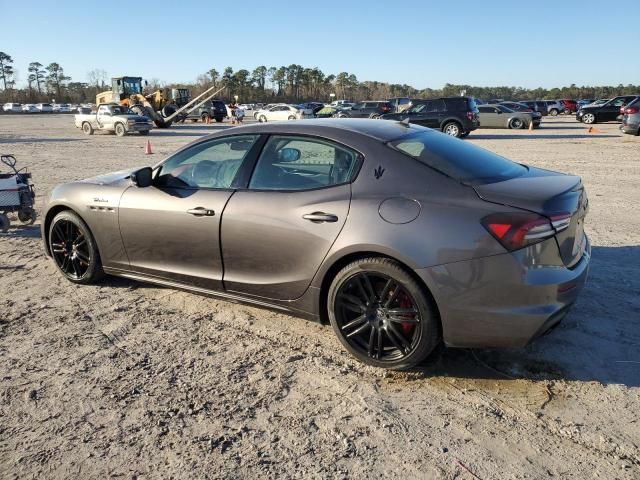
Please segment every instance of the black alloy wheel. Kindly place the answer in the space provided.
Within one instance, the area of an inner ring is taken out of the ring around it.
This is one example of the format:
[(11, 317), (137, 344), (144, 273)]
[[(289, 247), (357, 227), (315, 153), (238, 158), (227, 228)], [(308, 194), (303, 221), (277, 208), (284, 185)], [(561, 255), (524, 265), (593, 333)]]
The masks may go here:
[(49, 248), (56, 265), (66, 278), (75, 283), (92, 283), (102, 277), (103, 273), (99, 256), (95, 241), (86, 224), (74, 213), (70, 211), (63, 211), (54, 218), (49, 229)]
[(354, 262), (343, 269), (336, 276), (329, 292), (329, 316), (333, 327), (342, 343), (352, 354), (365, 363), (385, 368), (402, 369), (408, 368), (420, 362), (433, 350), (439, 338), (437, 326), (431, 305), (421, 286), (398, 264), (392, 260), (383, 258), (372, 258)]

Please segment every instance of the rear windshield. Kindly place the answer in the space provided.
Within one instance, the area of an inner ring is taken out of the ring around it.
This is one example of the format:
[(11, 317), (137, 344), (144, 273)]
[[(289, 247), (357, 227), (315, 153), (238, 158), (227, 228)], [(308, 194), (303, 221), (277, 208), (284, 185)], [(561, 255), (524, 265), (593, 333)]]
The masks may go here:
[(407, 135), (395, 140), (388, 142), (388, 145), (408, 155), (458, 181), (465, 184), (476, 185), (498, 182), (521, 176), (526, 172), (528, 168), (464, 141), (458, 140), (434, 131), (425, 130), (416, 133)]

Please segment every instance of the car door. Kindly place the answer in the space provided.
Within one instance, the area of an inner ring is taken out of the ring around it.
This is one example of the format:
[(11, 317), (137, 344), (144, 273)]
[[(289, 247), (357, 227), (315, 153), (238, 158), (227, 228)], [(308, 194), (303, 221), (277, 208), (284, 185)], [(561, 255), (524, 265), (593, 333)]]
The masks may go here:
[(439, 114), (436, 109), (434, 100), (428, 100), (423, 103), (423, 107), (417, 115), (411, 117), (411, 122), (420, 125), (431, 128), (439, 129)]
[(265, 144), (246, 189), (237, 191), (229, 200), (222, 219), (221, 240), (224, 265), (224, 285), (226, 290), (270, 299), (289, 300), (298, 298), (304, 294), (327, 253), (341, 231), (348, 214), (351, 196), (351, 181), (361, 161), (360, 155), (352, 149), (320, 138), (289, 135), (272, 135)]
[(480, 122), (481, 127), (493, 128), (500, 127), (504, 127), (504, 123), (502, 115), (498, 113), (500, 110), (494, 107), (486, 106), (479, 106), (478, 109), (479, 110)]
[(362, 111), (365, 107), (365, 102), (360, 102), (362, 103), (357, 103), (351, 107), (351, 109), (346, 112), (349, 116), (354, 118), (358, 118), (362, 116)]
[(222, 265), (219, 240), (220, 223), (225, 205), (233, 193), (233, 181), (246, 157), (251, 154), (260, 135), (235, 135), (200, 142), (177, 153), (156, 169), (152, 186), (141, 188), (133, 186), (126, 190), (121, 199), (119, 209), (119, 222), (122, 239), (132, 270), (171, 281), (207, 289), (217, 290), (222, 288)]

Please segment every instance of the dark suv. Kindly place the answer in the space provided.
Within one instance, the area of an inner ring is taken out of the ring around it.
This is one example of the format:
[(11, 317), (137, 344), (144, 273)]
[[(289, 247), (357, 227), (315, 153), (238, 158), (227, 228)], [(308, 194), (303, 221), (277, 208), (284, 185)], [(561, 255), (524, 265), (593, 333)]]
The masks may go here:
[(636, 99), (639, 95), (624, 95), (613, 98), (604, 104), (593, 106), (585, 106), (580, 108), (576, 114), (576, 119), (586, 124), (591, 124), (601, 122), (613, 121), (617, 120), (620, 115), (620, 108), (630, 103)]
[(538, 112), (543, 116), (547, 116), (549, 114), (546, 102), (543, 101), (525, 100), (517, 102), (527, 106), (531, 109)]
[(207, 102), (198, 108), (192, 111), (188, 114), (187, 119), (195, 121), (199, 119), (205, 122), (210, 118), (215, 119), (216, 122), (222, 122), (227, 115), (226, 105), (221, 100), (212, 100)]
[(442, 98), (423, 100), (413, 100), (413, 106), (408, 110), (402, 113), (382, 115), (380, 118), (387, 120), (404, 120), (408, 118), (411, 123), (440, 130), (446, 134), (460, 138), (465, 137), (472, 131), (480, 126), (477, 105), (472, 97), (447, 97)]
[(344, 118), (379, 118), (381, 115), (392, 112), (394, 107), (387, 101), (366, 101), (357, 103), (349, 109), (342, 110), (337, 113), (335, 117)]

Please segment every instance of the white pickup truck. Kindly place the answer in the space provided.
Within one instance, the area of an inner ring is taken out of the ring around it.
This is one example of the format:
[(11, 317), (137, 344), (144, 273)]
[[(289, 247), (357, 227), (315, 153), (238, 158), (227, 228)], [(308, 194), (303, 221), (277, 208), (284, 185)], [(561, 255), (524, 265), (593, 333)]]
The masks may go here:
[(147, 135), (153, 127), (153, 123), (148, 117), (141, 115), (135, 113), (127, 107), (117, 104), (100, 104), (96, 112), (86, 114), (75, 114), (75, 126), (82, 129), (85, 134), (92, 135), (95, 130), (101, 130), (109, 132), (114, 132), (118, 136), (124, 136), (129, 133), (134, 132), (138, 132), (142, 135)]

